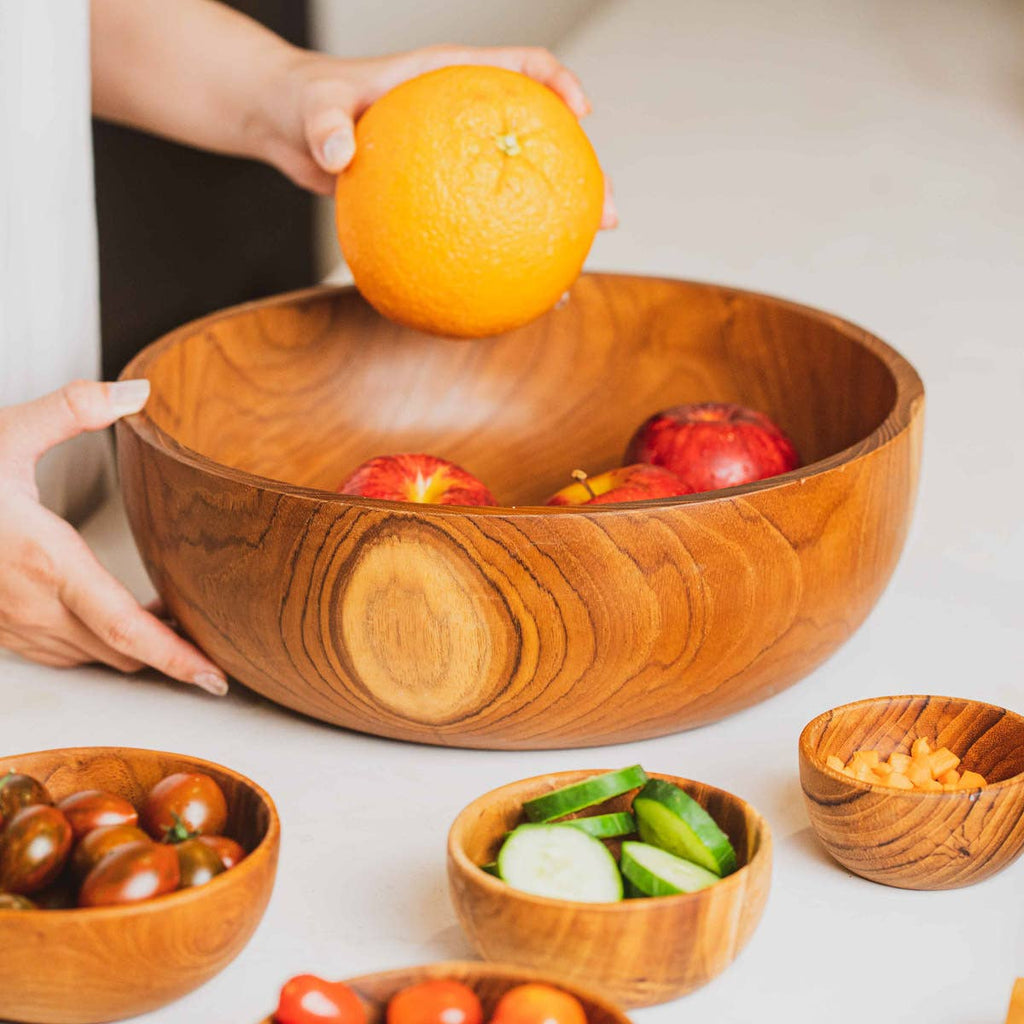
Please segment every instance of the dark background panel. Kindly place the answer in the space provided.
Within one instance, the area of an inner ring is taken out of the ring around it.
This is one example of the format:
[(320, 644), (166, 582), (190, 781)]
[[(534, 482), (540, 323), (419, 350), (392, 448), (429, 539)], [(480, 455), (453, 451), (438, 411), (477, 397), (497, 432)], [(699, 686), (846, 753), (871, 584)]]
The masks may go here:
[[(128, 129), (94, 120), (95, 175), (100, 252), (100, 282), (104, 377), (111, 380), (139, 349), (180, 323), (225, 306), (312, 283), (315, 275), (313, 244), (314, 199), (271, 168), (253, 162), (201, 152)], [(237, 0), (230, 5), (254, 17), (297, 45), (309, 45), (306, 0)]]

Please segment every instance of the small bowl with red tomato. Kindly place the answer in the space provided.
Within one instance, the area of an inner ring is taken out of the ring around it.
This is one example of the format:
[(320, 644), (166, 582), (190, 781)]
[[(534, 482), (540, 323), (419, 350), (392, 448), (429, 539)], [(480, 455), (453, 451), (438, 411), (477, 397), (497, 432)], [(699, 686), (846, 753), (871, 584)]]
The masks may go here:
[(450, 962), (380, 972), (334, 983), (308, 974), (291, 979), (281, 990), (277, 1010), (261, 1024), (630, 1024), (624, 1013), (601, 996), (527, 969), (490, 963)]
[(281, 827), (272, 799), (255, 782), (223, 766), (183, 755), (138, 749), (97, 747), (54, 750), (0, 758), (0, 1006), (0, 1019), (34, 1024), (90, 1024), (144, 1014), (176, 1000), (213, 977), (242, 950), (262, 918), (274, 884)]

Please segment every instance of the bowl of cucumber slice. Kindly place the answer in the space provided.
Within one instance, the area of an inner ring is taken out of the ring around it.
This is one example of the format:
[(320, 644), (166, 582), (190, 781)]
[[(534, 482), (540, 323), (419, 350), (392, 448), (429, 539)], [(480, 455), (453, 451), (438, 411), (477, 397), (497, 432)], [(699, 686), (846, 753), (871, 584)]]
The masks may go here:
[(466, 807), (453, 822), (448, 841), (448, 871), (451, 897), (465, 934), (483, 958), (546, 971), (599, 991), (627, 1007), (651, 1005), (675, 999), (703, 985), (727, 968), (753, 935), (766, 903), (771, 879), (772, 847), (769, 825), (754, 808), (735, 795), (697, 781), (649, 772), (636, 765), (615, 771), (569, 771), (529, 778), (489, 792)]

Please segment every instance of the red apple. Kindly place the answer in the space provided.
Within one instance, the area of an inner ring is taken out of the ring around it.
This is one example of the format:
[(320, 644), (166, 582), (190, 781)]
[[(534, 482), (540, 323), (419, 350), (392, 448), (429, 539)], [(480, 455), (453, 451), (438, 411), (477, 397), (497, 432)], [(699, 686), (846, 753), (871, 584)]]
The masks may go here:
[(357, 467), (338, 488), (339, 493), (389, 500), (433, 504), (475, 506), (493, 506), (497, 504), (487, 487), (469, 472), (452, 462), (427, 454), (397, 454), (372, 458)]
[(576, 478), (576, 482), (562, 489), (548, 499), (547, 504), (554, 506), (608, 504), (678, 496), (691, 493), (692, 489), (674, 474), (660, 467), (644, 464), (633, 464), (590, 477), (578, 469), (572, 475)]
[(648, 463), (666, 468), (688, 483), (695, 493), (740, 485), (784, 473), (797, 467), (800, 461), (792, 441), (764, 414), (735, 404), (710, 402), (677, 406), (655, 413), (634, 434), (626, 453), (626, 461)]

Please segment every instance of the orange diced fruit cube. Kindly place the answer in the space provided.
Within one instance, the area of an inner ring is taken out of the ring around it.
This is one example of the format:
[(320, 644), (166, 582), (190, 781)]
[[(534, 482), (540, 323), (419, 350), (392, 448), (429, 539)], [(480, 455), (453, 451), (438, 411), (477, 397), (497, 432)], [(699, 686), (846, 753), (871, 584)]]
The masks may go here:
[(958, 788), (963, 789), (969, 789), (985, 787), (987, 783), (983, 776), (978, 773), (969, 770), (965, 770), (960, 777)]
[(914, 760), (905, 772), (906, 777), (916, 786), (920, 787), (926, 782), (930, 782), (934, 781), (932, 777), (929, 765), (924, 761)]
[(827, 766), (837, 771), (841, 772), (845, 770), (845, 766), (842, 760), (837, 755), (829, 755), (826, 760)]
[(960, 758), (947, 748), (944, 747), (933, 752), (929, 757), (929, 763), (933, 777), (939, 779), (947, 772), (953, 769), (956, 769), (960, 762)]
[(906, 753), (894, 753), (889, 756), (888, 762), (894, 771), (905, 773), (911, 762), (911, 756)]
[(891, 774), (893, 770), (891, 766), (884, 762), (880, 762), (874, 766), (873, 770), (875, 774), (883, 778)]
[(929, 777), (929, 778), (920, 783), (916, 783), (916, 788), (922, 791), (942, 791), (943, 787), (942, 784)]
[(950, 786), (954, 787), (958, 784), (960, 777), (960, 773), (954, 768), (940, 775), (937, 780), (945, 786)]
[(926, 738), (920, 737), (914, 740), (911, 749), (911, 754), (913, 758), (926, 757), (933, 751)]
[(886, 777), (883, 784), (896, 788), (906, 790), (914, 790), (914, 785), (904, 774), (894, 771)]
[(851, 760), (855, 767), (859, 764), (864, 764), (872, 768), (879, 763), (879, 755), (877, 750), (856, 750)]

